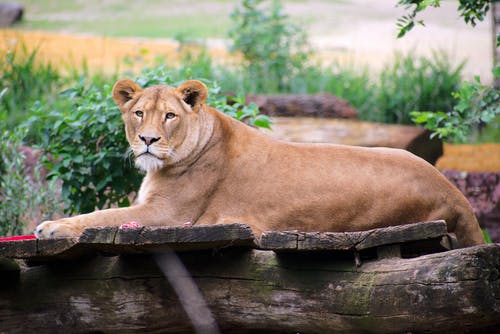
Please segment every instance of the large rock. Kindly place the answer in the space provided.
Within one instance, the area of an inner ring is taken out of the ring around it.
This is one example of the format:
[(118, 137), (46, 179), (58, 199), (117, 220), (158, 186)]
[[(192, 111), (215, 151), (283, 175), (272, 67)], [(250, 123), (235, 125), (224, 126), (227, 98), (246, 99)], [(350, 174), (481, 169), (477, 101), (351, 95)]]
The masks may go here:
[(8, 27), (21, 20), (23, 16), (24, 11), (24, 7), (20, 4), (16, 3), (0, 3), (0, 27)]
[(288, 117), (313, 117), (332, 118), (357, 119), (357, 112), (348, 102), (333, 95), (328, 93), (319, 93), (317, 94), (290, 94), (268, 95), (247, 95), (246, 100), (247, 104), (253, 102), (258, 106), (261, 113), (271, 116)]
[(354, 120), (326, 119), (303, 117), (273, 117), (272, 130), (264, 130), (266, 133), (275, 138), (288, 141), (299, 142), (333, 143), (351, 145), (371, 147), (388, 147), (405, 149), (419, 156), (433, 164), (443, 154), (442, 142), (437, 139), (430, 139), (428, 131), (419, 127), (355, 121)]
[(491, 173), (471, 172), (466, 172), (447, 170), (441, 171), (451, 182), (455, 184), (468, 199), (472, 206), (481, 226), (486, 229), (493, 242), (500, 242), (500, 172)]

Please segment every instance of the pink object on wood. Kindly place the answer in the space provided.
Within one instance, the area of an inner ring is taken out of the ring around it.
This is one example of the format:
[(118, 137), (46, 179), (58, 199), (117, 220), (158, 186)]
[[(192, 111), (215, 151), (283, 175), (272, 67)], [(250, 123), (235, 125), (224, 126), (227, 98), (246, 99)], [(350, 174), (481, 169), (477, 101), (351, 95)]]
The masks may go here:
[(139, 223), (135, 221), (130, 221), (130, 222), (123, 224), (120, 227), (120, 229), (130, 229), (142, 227), (143, 226)]

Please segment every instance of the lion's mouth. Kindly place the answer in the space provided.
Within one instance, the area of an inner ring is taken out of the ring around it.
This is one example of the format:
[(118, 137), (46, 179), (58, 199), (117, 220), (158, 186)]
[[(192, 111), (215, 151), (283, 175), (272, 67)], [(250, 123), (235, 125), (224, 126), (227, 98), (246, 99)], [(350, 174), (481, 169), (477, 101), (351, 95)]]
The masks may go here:
[(144, 151), (146, 152), (143, 152), (136, 156), (136, 158), (143, 157), (153, 157), (159, 160), (165, 160), (161, 158), (155, 154), (149, 151)]
[(165, 161), (165, 159), (163, 159), (155, 154), (147, 151), (145, 151), (135, 157), (135, 165), (141, 170), (145, 172), (155, 171), (160, 169), (164, 167)]

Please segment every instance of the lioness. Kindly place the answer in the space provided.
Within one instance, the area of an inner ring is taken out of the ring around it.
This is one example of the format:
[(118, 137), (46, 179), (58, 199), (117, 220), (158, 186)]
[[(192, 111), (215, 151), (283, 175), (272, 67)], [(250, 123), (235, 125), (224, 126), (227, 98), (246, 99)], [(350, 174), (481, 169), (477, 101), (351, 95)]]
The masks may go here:
[(249, 224), (257, 236), (266, 230), (352, 231), (445, 218), (450, 232), (454, 232), (462, 247), (485, 243), (482, 232), (466, 198), (430, 164), (406, 151), (386, 148), (368, 148), (326, 144), (302, 144), (277, 141), (246, 125), (206, 105), (207, 89), (203, 83), (195, 80), (187, 81), (177, 88), (163, 85), (142, 89), (130, 79), (117, 81), (113, 89), (113, 99), (121, 110), (127, 138), (135, 156), (135, 164), (146, 173), (135, 205), (127, 208), (114, 208), (40, 224), (35, 231), (37, 238), (76, 237), (88, 226), (117, 226), (130, 221), (137, 221), (144, 225), (213, 224), (231, 222), (243, 222)]

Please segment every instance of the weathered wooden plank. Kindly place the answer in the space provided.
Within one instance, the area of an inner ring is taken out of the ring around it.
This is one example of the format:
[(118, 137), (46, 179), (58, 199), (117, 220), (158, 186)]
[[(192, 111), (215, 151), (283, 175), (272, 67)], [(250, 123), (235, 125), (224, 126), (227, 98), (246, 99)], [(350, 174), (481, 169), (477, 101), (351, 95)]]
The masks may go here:
[[(328, 333), (404, 333), (409, 332), (442, 333), (491, 332), (500, 325), (500, 244), (493, 244), (422, 256), (414, 259), (389, 259), (366, 262), (359, 268), (350, 261), (342, 261), (327, 253), (276, 253), (272, 251), (225, 249), (215, 253), (211, 251), (181, 253), (179, 256), (198, 286), (223, 333)], [(181, 333), (192, 332), (192, 328), (175, 294), (149, 255), (138, 256), (98, 257), (84, 261), (73, 261), (21, 269), (20, 280), (13, 285), (0, 285), (0, 317), (1, 331), (8, 333), (100, 332), (105, 333)]]
[(245, 224), (222, 224), (218, 225), (185, 227), (142, 227), (135, 229), (120, 229), (116, 227), (98, 227), (86, 229), (78, 239), (58, 239), (30, 240), (0, 243), (0, 257), (26, 259), (32, 261), (43, 261), (78, 258), (84, 256), (92, 256), (98, 253), (119, 254), (150, 253), (163, 251), (169, 249), (175, 251), (187, 251), (238, 246), (255, 247), (255, 238), (249, 226)]
[(216, 225), (204, 226), (180, 227), (165, 228), (159, 227), (145, 227), (137, 237), (136, 244), (167, 244), (186, 243), (193, 244), (209, 242), (216, 242), (220, 241), (225, 242), (237, 242), (240, 240), (253, 240), (254, 238), (253, 232), (249, 226), (245, 224), (220, 224)]
[(18, 240), (20, 241), (0, 242), (0, 256), (8, 258), (26, 258), (37, 254), (37, 240)]
[(333, 143), (339, 144), (372, 147), (387, 147), (398, 148), (407, 150), (433, 164), (443, 155), (443, 143), (437, 138), (430, 139), (428, 130), (414, 126), (387, 124), (341, 119), (334, 119), (303, 117), (272, 117), (273, 125), (271, 130), (263, 129), (262, 131), (271, 137), (282, 140), (296, 142)]
[(306, 232), (290, 231), (282, 232), (272, 231), (264, 232), (260, 242), (261, 248), (276, 251), (301, 251), (338, 250), (340, 251), (353, 250), (359, 251), (380, 246), (385, 245), (440, 238), (446, 235), (446, 224), (443, 220), (380, 228), (366, 231), (352, 232)]
[(45, 257), (51, 256), (55, 254), (61, 254), (68, 251), (74, 247), (78, 243), (77, 239), (69, 238), (65, 239), (57, 239), (49, 240), (51, 239), (38, 240), (34, 240), (36, 243), (36, 256)]
[(118, 231), (118, 227), (94, 227), (85, 229), (81, 235), (78, 240), (79, 243), (92, 244), (113, 244), (115, 240), (116, 235)]
[(423, 240), (440, 237), (444, 236), (447, 232), (446, 224), (444, 220), (440, 220), (436, 221), (427, 222), (405, 225), (393, 226), (381, 229), (375, 229), (368, 231), (367, 236), (356, 245), (356, 250), (361, 250), (376, 247), (376, 246), (420, 240)]
[[(30, 240), (0, 243), (0, 256), (12, 258), (21, 258), (31, 260), (52, 260), (75, 258), (83, 256), (90, 256), (100, 252), (115, 254), (160, 252), (169, 249), (176, 251), (184, 251), (237, 246), (256, 247), (256, 242), (250, 227), (244, 224), (221, 224), (219, 225), (184, 227), (142, 227), (134, 229), (120, 229), (116, 227), (98, 227), (86, 229), (78, 240), (69, 239)], [(446, 233), (446, 225), (444, 221), (435, 221), (422, 223), (383, 228), (366, 231), (334, 233), (328, 232), (300, 232), (296, 231), (280, 232), (264, 232), (260, 242), (260, 248), (278, 251), (360, 251), (385, 245), (413, 242), (420, 240), (440, 240)]]

